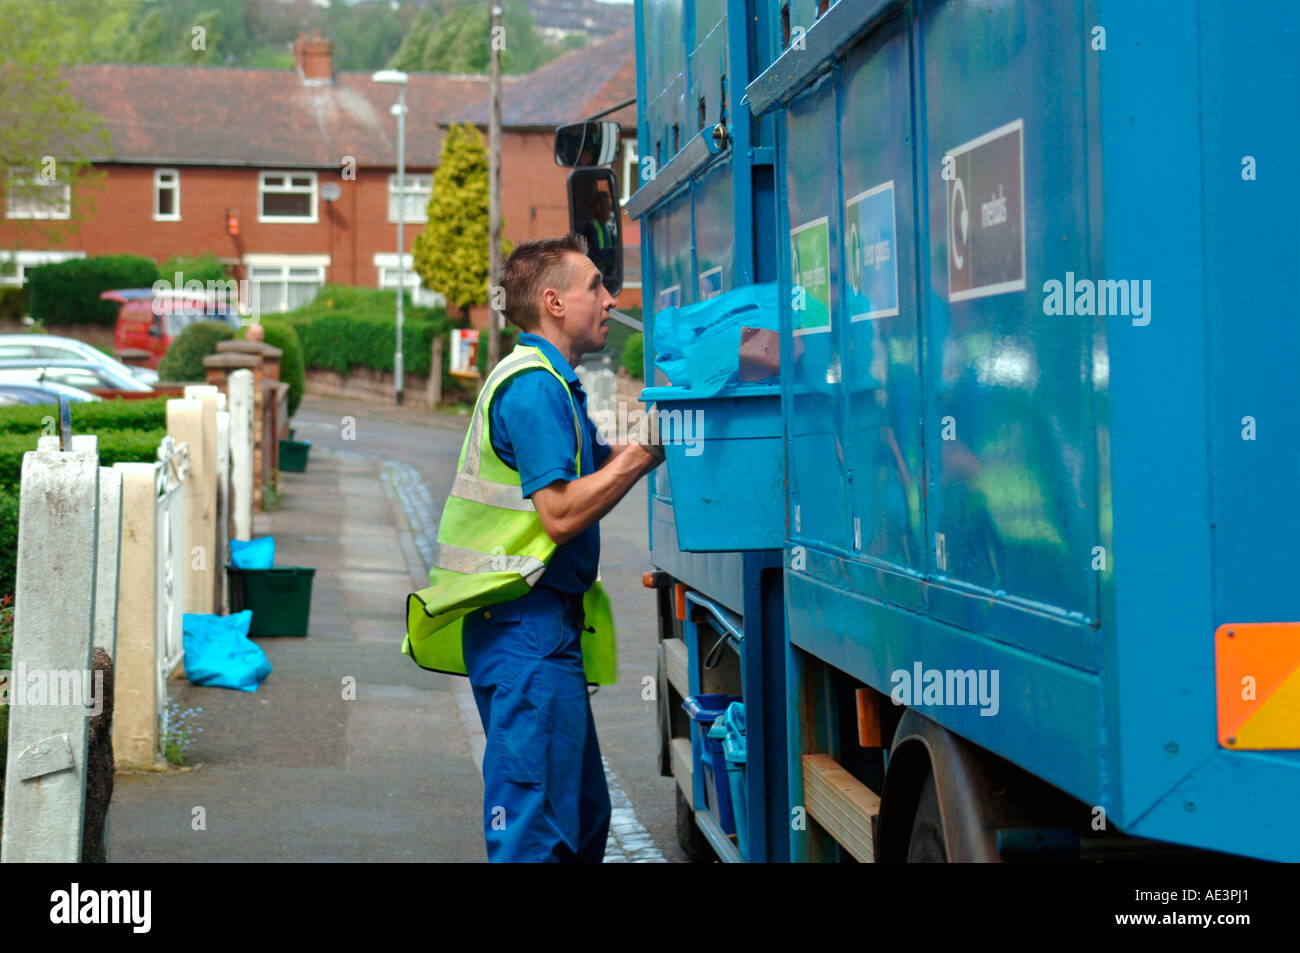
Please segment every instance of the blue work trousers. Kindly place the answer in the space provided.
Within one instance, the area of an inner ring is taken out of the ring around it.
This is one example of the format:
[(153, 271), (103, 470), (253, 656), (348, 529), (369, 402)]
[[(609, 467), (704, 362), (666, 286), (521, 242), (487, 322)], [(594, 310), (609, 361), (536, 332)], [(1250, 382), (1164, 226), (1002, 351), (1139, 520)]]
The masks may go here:
[(489, 862), (602, 862), (610, 823), (610, 801), (585, 681), (581, 645), (581, 599), (540, 585), (523, 597), (468, 614), (463, 623), (463, 653), (486, 738), (484, 761), (484, 828)]

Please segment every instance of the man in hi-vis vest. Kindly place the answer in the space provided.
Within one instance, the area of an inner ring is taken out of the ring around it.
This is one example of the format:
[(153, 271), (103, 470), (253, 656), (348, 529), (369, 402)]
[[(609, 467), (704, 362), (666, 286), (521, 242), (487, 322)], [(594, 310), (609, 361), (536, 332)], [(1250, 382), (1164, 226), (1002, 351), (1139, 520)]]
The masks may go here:
[(612, 300), (581, 236), (563, 238), (523, 243), (509, 257), (501, 273), (507, 319), (521, 328), (517, 346), (489, 375), (480, 392), (439, 527), (430, 587), (409, 596), (406, 652), (427, 669), (468, 675), (486, 735), (484, 829), (490, 861), (602, 861), (609, 827), (610, 803), (586, 685), (612, 683), (615, 677), (614, 632), (611, 610), (597, 579), (600, 544), (598, 522), (664, 456), (649, 413), (626, 445), (604, 446), (586, 412), (586, 396), (573, 369), (583, 354), (603, 348)]

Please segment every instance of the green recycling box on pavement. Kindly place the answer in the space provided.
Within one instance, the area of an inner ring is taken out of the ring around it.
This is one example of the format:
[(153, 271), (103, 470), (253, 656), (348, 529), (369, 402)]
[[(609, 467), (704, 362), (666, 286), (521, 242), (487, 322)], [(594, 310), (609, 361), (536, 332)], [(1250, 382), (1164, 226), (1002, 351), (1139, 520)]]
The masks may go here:
[(311, 445), (310, 441), (298, 441), (290, 439), (280, 439), (279, 444), (279, 469), (288, 472), (306, 472), (309, 450)]
[(231, 613), (249, 609), (253, 612), (249, 636), (306, 636), (308, 632), (312, 584), (315, 567), (278, 567), (262, 569), (244, 569), (227, 565), (230, 588)]

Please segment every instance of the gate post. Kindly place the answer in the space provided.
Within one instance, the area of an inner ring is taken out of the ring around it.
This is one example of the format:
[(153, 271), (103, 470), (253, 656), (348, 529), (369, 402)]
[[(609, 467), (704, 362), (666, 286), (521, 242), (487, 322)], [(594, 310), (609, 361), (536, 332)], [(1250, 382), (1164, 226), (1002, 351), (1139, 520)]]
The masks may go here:
[(41, 438), (38, 450), (24, 453), (21, 480), (12, 674), (8, 678), (6, 703), (11, 705), (4, 808), (5, 820), (0, 862), (79, 862), (81, 858), (89, 728), (91, 676), (97, 572), (97, 524), (100, 502), (100, 474), (95, 436), (72, 437), (70, 449), (58, 450), (60, 437)]

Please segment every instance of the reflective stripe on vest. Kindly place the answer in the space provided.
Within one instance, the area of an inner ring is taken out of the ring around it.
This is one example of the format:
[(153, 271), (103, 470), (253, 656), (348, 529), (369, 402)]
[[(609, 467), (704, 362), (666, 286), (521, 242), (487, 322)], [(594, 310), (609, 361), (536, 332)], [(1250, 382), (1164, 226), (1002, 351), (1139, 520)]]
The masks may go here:
[[(547, 371), (560, 381), (569, 395), (576, 437), (575, 469), (582, 476), (582, 420), (568, 385), (539, 349), (520, 345), (501, 361), (485, 381), (460, 455), (457, 472), (439, 524), (429, 587), (407, 596), (407, 635), (402, 649), (425, 668), (465, 675), (461, 638), (461, 619), (475, 609), (521, 597), (538, 582), (557, 546), (544, 530), (532, 500), (523, 497), (519, 474), (504, 463), (491, 445), (490, 407), (494, 394), (511, 376), (532, 370)], [(583, 599), (590, 631), (583, 634), (583, 650), (588, 682), (610, 684), (615, 678), (615, 643), (612, 616), (607, 598), (597, 582)]]

